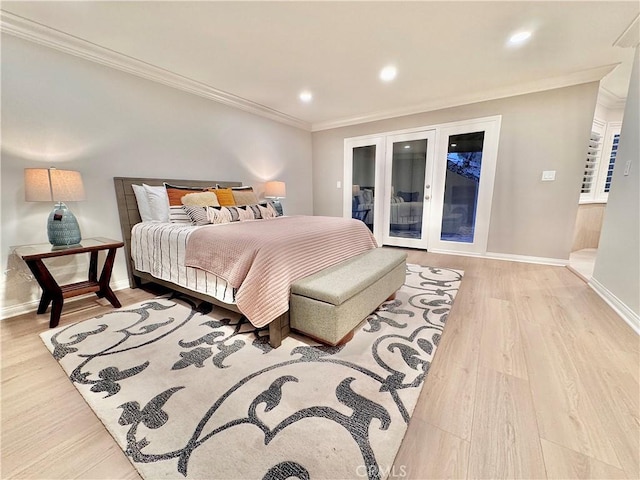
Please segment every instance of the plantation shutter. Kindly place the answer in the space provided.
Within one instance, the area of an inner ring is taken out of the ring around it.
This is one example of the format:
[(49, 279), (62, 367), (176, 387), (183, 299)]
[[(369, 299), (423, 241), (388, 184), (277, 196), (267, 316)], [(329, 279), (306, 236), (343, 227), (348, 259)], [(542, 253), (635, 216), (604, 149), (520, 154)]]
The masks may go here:
[(581, 191), (581, 195), (590, 197), (594, 194), (599, 162), (602, 145), (602, 134), (592, 130), (587, 151), (585, 167)]
[(607, 172), (604, 189), (604, 193), (608, 193), (610, 189), (617, 152), (620, 134), (614, 134), (613, 139)]

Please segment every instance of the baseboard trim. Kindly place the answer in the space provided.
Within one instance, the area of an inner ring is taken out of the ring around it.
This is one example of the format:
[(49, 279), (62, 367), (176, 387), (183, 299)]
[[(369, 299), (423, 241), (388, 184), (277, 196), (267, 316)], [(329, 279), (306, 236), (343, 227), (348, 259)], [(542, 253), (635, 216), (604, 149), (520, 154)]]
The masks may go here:
[(587, 283), (616, 313), (634, 330), (637, 335), (640, 335), (640, 316), (632, 310), (608, 289), (596, 279), (593, 278)]
[(483, 258), (498, 260), (537, 264), (557, 266), (567, 266), (569, 261), (568, 259), (560, 259), (544, 257), (524, 256), (525, 255), (507, 254), (488, 252), (484, 254), (467, 252), (463, 252), (435, 249), (429, 251), (433, 253), (442, 254)]
[(487, 252), (485, 256), (492, 259), (511, 261), (523, 263), (527, 263), (557, 266), (567, 266), (569, 262), (569, 259), (563, 259), (547, 257), (540, 257), (510, 254), (495, 253)]
[[(20, 304), (3, 307), (0, 310), (0, 321), (37, 310), (39, 302), (39, 300), (35, 300), (33, 301), (27, 302)], [(113, 291), (121, 290), (130, 287), (128, 279), (111, 283), (111, 287)], [(73, 301), (89, 297), (95, 295), (92, 293), (79, 296), (68, 299), (66, 302), (73, 302)]]

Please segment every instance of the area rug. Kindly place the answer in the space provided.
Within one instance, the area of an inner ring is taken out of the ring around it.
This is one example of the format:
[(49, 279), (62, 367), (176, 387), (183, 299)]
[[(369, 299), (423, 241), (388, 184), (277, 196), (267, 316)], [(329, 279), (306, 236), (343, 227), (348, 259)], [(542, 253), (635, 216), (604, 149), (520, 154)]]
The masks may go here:
[(101, 316), (43, 333), (41, 337), (74, 384), (144, 478), (341, 479), (386, 478), (391, 470), (463, 275), (456, 270), (408, 265), (406, 282), (393, 301), (386, 302), (361, 324), (352, 341), (340, 347), (321, 346), (301, 336), (288, 337), (277, 350), (268, 346), (266, 330), (257, 330), (241, 316), (186, 297), (157, 298), (107, 313)]

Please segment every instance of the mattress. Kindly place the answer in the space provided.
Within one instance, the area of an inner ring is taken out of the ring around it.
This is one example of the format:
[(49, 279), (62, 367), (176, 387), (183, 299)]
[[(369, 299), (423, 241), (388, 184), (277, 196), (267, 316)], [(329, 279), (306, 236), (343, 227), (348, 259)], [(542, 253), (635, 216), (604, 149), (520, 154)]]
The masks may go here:
[(235, 290), (223, 279), (209, 272), (185, 266), (185, 250), (189, 236), (196, 230), (202, 227), (176, 223), (144, 222), (136, 224), (132, 229), (131, 246), (131, 253), (134, 266), (136, 270), (147, 273), (158, 279), (164, 280), (186, 288), (212, 297), (224, 303), (235, 304)]

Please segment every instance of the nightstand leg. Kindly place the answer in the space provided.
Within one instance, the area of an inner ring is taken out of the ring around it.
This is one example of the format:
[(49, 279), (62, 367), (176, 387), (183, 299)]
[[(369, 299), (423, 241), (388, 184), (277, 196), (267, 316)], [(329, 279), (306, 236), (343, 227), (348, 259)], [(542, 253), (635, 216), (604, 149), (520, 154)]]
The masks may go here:
[(54, 298), (52, 304), (49, 326), (51, 328), (57, 327), (60, 319), (64, 300), (62, 296), (58, 298)]
[(47, 292), (43, 292), (40, 301), (37, 311), (37, 314), (41, 314), (45, 313), (48, 307), (51, 302), (52, 298)]
[(42, 261), (38, 259), (26, 262), (43, 291), (37, 312), (39, 314), (44, 313), (50, 302), (53, 303), (51, 311), (50, 322), (50, 327), (54, 327), (58, 325), (64, 300), (61, 289)]
[(120, 308), (121, 304), (112, 290), (109, 285), (117, 249), (113, 248), (108, 250), (107, 257), (99, 281), (100, 289), (97, 293), (98, 296), (106, 298), (115, 308)]
[(92, 251), (90, 255), (90, 262), (88, 276), (88, 280), (93, 282), (97, 282), (97, 267), (98, 255), (98, 251)]

